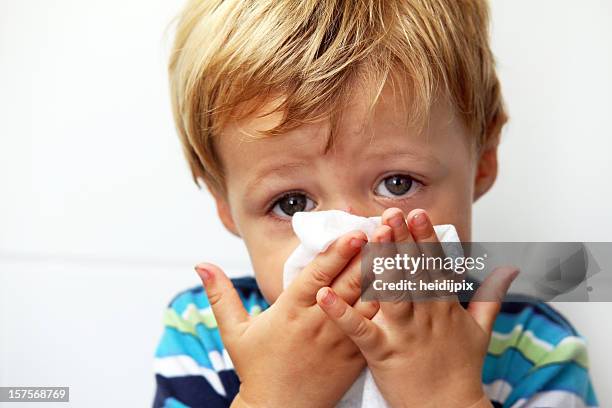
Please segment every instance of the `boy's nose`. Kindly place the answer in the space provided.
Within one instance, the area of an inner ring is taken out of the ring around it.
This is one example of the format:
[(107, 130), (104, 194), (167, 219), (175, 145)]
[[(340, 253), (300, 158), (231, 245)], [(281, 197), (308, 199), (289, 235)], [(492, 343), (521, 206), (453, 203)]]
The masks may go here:
[(360, 199), (360, 197), (347, 197), (347, 195), (338, 196), (328, 199), (320, 209), (321, 210), (340, 210), (354, 215), (363, 217), (380, 216), (380, 208), (373, 203), (368, 201), (367, 199)]

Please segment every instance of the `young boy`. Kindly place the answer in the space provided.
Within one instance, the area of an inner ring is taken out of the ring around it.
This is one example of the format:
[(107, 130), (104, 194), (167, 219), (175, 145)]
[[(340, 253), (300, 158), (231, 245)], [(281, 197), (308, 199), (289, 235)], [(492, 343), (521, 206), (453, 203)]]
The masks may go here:
[[(256, 277), (229, 280), (217, 266), (204, 263), (195, 267), (205, 286), (180, 293), (170, 304), (165, 317), (165, 331), (156, 355), (156, 407), (333, 407), (367, 365), (390, 406), (490, 407), (495, 406), (581, 407), (598, 405), (589, 379), (584, 342), (563, 317), (542, 303), (472, 302), (466, 309), (457, 302), (360, 302), (359, 252), (368, 239), (357, 231), (342, 236), (305, 268), (286, 290), (282, 290), (283, 263), (298, 243), (290, 224), (295, 212), (339, 209), (363, 216), (382, 215), (383, 222), (374, 235), (373, 242), (437, 242), (432, 224), (454, 224), (462, 241), (471, 241), (471, 204), (491, 188), (497, 173), (497, 145), (506, 116), (488, 42), (488, 9), (484, 1), (428, 0), (193, 0), (180, 17), (170, 65), (171, 93), (177, 128), (196, 183), (202, 180), (215, 198), (219, 218), (229, 231), (245, 240)], [(501, 268), (482, 286), (504, 293), (517, 271)]]

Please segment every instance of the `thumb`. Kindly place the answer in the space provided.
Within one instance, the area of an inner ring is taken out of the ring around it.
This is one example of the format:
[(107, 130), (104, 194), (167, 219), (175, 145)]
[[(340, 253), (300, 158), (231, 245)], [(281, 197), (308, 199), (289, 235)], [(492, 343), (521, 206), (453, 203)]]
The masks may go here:
[(234, 335), (238, 335), (243, 332), (244, 323), (248, 321), (249, 316), (232, 282), (224, 273), (221, 269), (214, 265), (207, 263), (196, 264), (195, 270), (200, 277), (205, 288), (207, 296), (221, 334), (225, 341)]
[(517, 268), (510, 266), (496, 268), (483, 282), (476, 292), (469, 305), (467, 310), (483, 330), (489, 335), (491, 334), (494, 322), (501, 308), (501, 303), (514, 279), (515, 279), (519, 272)]

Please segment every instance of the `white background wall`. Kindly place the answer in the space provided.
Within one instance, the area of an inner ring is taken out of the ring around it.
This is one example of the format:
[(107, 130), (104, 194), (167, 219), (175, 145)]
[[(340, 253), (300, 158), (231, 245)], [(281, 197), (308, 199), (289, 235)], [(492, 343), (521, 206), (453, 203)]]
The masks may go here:
[[(202, 259), (220, 263), (233, 275), (248, 270), (248, 258), (240, 242), (224, 231), (214, 215), (211, 199), (192, 184), (173, 129), (167, 91), (166, 65), (168, 41), (163, 32), (183, 1), (135, 0), (128, 1), (0, 0), (0, 386), (37, 385), (70, 386), (73, 407), (150, 406), (154, 388), (150, 362), (160, 333), (163, 307), (177, 291), (198, 283), (191, 266)], [(521, 1), (493, 0), (493, 45), (511, 117), (501, 148), (500, 178), (493, 191), (475, 205), (475, 240), (609, 241), (612, 228), (612, 162), (610, 158), (612, 103), (612, 3), (608, 1)], [(593, 375), (602, 406), (612, 405), (609, 369), (612, 359), (607, 346), (612, 338), (612, 304), (559, 304), (561, 308), (589, 339)]]

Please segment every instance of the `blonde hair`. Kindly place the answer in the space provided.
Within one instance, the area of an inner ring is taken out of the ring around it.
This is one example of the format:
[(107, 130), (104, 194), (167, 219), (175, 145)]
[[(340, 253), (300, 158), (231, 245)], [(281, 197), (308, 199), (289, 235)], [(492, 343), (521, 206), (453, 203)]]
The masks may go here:
[(408, 79), (411, 108), (415, 118), (426, 118), (436, 95), (442, 92), (448, 96), (479, 147), (498, 138), (501, 128), (507, 119), (488, 41), (488, 4), (483, 0), (190, 0), (179, 17), (169, 67), (173, 113), (180, 138), (195, 181), (204, 180), (213, 188), (224, 192), (223, 167), (214, 147), (214, 140), (228, 120), (244, 118), (253, 113), (259, 105), (251, 103), (251, 109), (237, 109), (254, 100), (264, 100), (280, 94), (284, 95), (273, 111), (283, 113), (283, 119), (277, 127), (261, 133), (265, 136), (273, 136), (326, 117), (332, 118), (332, 141), (337, 116), (356, 81), (362, 79), (372, 83), (375, 91), (371, 106), (375, 104), (385, 82), (401, 71)]

